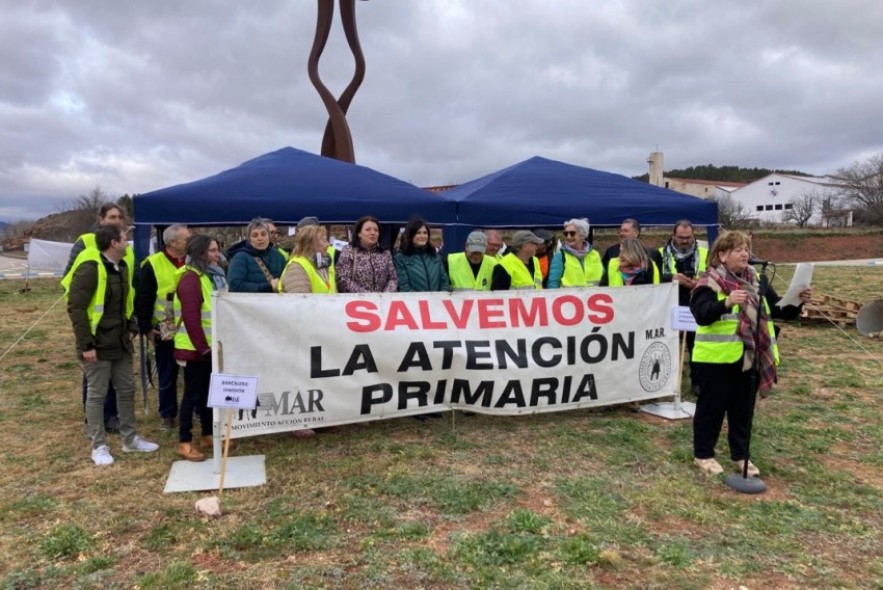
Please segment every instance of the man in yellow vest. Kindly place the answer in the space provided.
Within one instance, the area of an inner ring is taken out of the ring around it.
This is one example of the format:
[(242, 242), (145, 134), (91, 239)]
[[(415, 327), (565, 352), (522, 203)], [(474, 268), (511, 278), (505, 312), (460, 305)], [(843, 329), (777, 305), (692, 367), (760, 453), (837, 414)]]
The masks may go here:
[(542, 289), (542, 275), (539, 262), (535, 256), (538, 246), (544, 242), (532, 232), (527, 230), (523, 230), (515, 233), (506, 254), (498, 263), (493, 271), (491, 289), (492, 291), (505, 290), (537, 290)]
[(273, 220), (265, 219), (269, 233), (271, 245), (277, 249), (287, 261), (290, 253), (280, 246), (280, 234)]
[(134, 317), (134, 295), (131, 290), (128, 276), (131, 271), (124, 258), (128, 244), (125, 231), (120, 225), (108, 224), (99, 227), (95, 233), (95, 248), (85, 248), (77, 257), (68, 276), (63, 280), (68, 314), (71, 320), (76, 341), (76, 347), (87, 382), (86, 416), (87, 432), (92, 444), (91, 458), (97, 466), (112, 465), (114, 460), (108, 447), (104, 425), (103, 406), (111, 379), (116, 389), (123, 452), (154, 452), (159, 446), (136, 435), (135, 398), (135, 385), (133, 375), (133, 351), (132, 335), (137, 334), (137, 324)]
[[(699, 278), (706, 270), (708, 249), (697, 245), (692, 224), (689, 220), (683, 219), (676, 222), (670, 238), (665, 246), (659, 248), (662, 261), (661, 272), (661, 282), (674, 282), (678, 283), (679, 306), (690, 306), (691, 292)], [(687, 353), (692, 357), (695, 339), (695, 332), (689, 331), (685, 333)], [(691, 357), (689, 369), (692, 378), (693, 361)]]
[(486, 255), (493, 257), (498, 261), (503, 257), (506, 247), (501, 235), (497, 230), (490, 229), (485, 232), (487, 239), (487, 244)]
[[(101, 205), (98, 211), (97, 221), (90, 231), (79, 236), (71, 250), (68, 263), (63, 273), (62, 285), (65, 280), (69, 281), (71, 272), (75, 261), (80, 253), (87, 248), (95, 248), (95, 230), (102, 225), (115, 224), (126, 227), (126, 214), (120, 205), (109, 202)], [(119, 420), (117, 414), (116, 393), (112, 382), (108, 390), (108, 394), (105, 399), (104, 416), (106, 432), (119, 433)], [(124, 257), (130, 270), (134, 270), (135, 258), (133, 249), (129, 246)], [(82, 399), (85, 410), (87, 390), (87, 383), (84, 375), (82, 386)], [(129, 275), (129, 287), (133, 286), (133, 277)]]
[(662, 259), (661, 274), (661, 282), (676, 282), (679, 286), (679, 306), (690, 306), (690, 293), (699, 277), (706, 269), (707, 256), (708, 252), (707, 248), (699, 247), (696, 241), (692, 224), (689, 220), (683, 219), (676, 222), (671, 236), (666, 245), (658, 249)]
[(457, 291), (489, 291), (491, 287), (492, 276), (496, 261), (492, 256), (486, 255), (488, 240), (486, 235), (479, 231), (473, 231), (467, 237), (464, 252), (450, 254), (444, 259), (452, 290)]
[(177, 385), (179, 366), (174, 358), (174, 332), (165, 330), (161, 333), (160, 327), (164, 320), (173, 319), (173, 301), (177, 283), (177, 270), (184, 266), (186, 255), (186, 243), (191, 233), (185, 225), (173, 224), (163, 230), (163, 250), (149, 256), (142, 262), (139, 282), (135, 297), (135, 311), (140, 331), (154, 346), (158, 383), (158, 409), (161, 420), (160, 429), (165, 430), (174, 429), (178, 411)]

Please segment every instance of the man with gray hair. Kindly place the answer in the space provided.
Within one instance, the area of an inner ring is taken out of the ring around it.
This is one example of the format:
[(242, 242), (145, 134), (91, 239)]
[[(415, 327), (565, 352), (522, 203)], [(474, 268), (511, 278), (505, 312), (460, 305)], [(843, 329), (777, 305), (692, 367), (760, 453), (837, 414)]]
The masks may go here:
[(178, 278), (177, 270), (185, 265), (186, 244), (191, 234), (185, 225), (172, 224), (162, 232), (163, 250), (148, 257), (141, 264), (140, 277), (135, 298), (135, 309), (139, 330), (154, 346), (156, 367), (158, 375), (158, 409), (161, 420), (160, 428), (166, 430), (174, 428), (178, 410), (177, 384), (179, 367), (173, 356), (174, 348), (174, 332), (159, 329), (163, 322), (173, 318), (172, 305)]
[(491, 287), (492, 276), (496, 261), (493, 257), (486, 255), (488, 240), (486, 235), (479, 231), (473, 231), (468, 235), (465, 245), (464, 252), (450, 254), (444, 259), (451, 286), (454, 291), (472, 290), (477, 291), (489, 291)]
[(484, 232), (487, 238), (487, 244), (486, 255), (493, 257), (498, 261), (503, 257), (506, 247), (501, 235), (497, 230), (489, 229)]
[(542, 283), (543, 279), (539, 262), (536, 257), (537, 247), (544, 242), (532, 232), (527, 230), (521, 230), (514, 234), (506, 255), (498, 262), (493, 272), (491, 287), (491, 291), (506, 290), (515, 290), (542, 289)]

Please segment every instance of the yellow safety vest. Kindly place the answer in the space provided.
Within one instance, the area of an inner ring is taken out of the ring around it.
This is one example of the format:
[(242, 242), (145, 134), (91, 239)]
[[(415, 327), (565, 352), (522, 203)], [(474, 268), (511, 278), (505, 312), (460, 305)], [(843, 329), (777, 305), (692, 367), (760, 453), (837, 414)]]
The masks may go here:
[(158, 325), (164, 318), (165, 304), (167, 299), (167, 295), (175, 292), (180, 275), (178, 272), (179, 268), (174, 265), (163, 252), (159, 252), (147, 257), (141, 264), (142, 270), (146, 264), (150, 264), (153, 268), (157, 283), (157, 296), (154, 304), (153, 323)]
[[(185, 266), (176, 270), (178, 282), (187, 271), (195, 272), (200, 280), (203, 300), (201, 307), (201, 323), (208, 345), (212, 346), (211, 301), (211, 296), (214, 290), (213, 283), (207, 275), (190, 266)], [(174, 309), (177, 326), (177, 330), (174, 339), (174, 349), (196, 351), (195, 347), (190, 338), (183, 321), (181, 303), (176, 291), (174, 302)]]
[[(128, 244), (123, 259), (126, 263), (128, 272), (128, 282), (130, 294), (134, 302), (134, 296), (133, 281), (135, 269), (135, 256), (131, 244)], [(78, 241), (82, 241), (84, 245), (85, 249), (97, 249), (94, 232), (82, 234), (78, 237)], [(76, 260), (68, 274), (62, 280), (62, 285), (64, 285), (64, 280), (67, 279), (69, 283), (69, 275), (71, 277), (76, 266)]]
[(597, 286), (603, 274), (603, 267), (600, 256), (597, 251), (593, 249), (584, 256), (581, 264), (579, 258), (564, 250), (560, 250), (563, 257), (564, 269), (561, 279), (561, 287), (574, 287)]
[[(697, 276), (706, 270), (708, 248), (698, 247), (699, 261), (696, 277)], [(677, 272), (674, 258), (670, 258), (670, 264), (668, 269), (662, 269), (667, 270), (666, 274), (673, 275)], [(662, 256), (663, 264), (667, 263), (664, 254), (665, 247), (660, 247), (658, 250)]]
[[(611, 258), (608, 263), (608, 285), (611, 287), (620, 287), (625, 285), (619, 269), (619, 257)], [(660, 284), (660, 277), (659, 268), (653, 260), (650, 260), (653, 270), (653, 284)]]
[[(737, 334), (739, 323), (739, 306), (735, 305), (729, 312), (722, 315), (719, 320), (708, 326), (698, 326), (695, 337), (695, 342), (691, 357), (694, 362), (699, 362), (715, 364), (727, 364), (737, 362), (744, 355), (744, 344)], [(773, 322), (769, 318), (768, 328), (776, 366), (780, 360)], [(717, 292), (718, 301), (726, 300), (727, 295)], [(768, 317), (770, 312), (766, 299), (764, 299), (764, 307)]]
[(533, 279), (526, 265), (519, 259), (515, 253), (509, 253), (502, 258), (498, 264), (500, 265), (507, 271), (511, 278), (510, 290), (516, 290), (535, 289), (542, 290), (542, 275), (538, 259), (533, 256), (534, 272)]
[(492, 280), (493, 270), (497, 263), (496, 259), (490, 256), (484, 255), (477, 276), (473, 274), (472, 266), (464, 252), (448, 254), (448, 263), (450, 283), (454, 291), (470, 290), (475, 291), (489, 291)]
[[(91, 334), (95, 335), (105, 308), (104, 304), (106, 293), (107, 273), (101, 252), (94, 247), (88, 247), (79, 253), (69, 273), (62, 279), (61, 283), (64, 289), (64, 299), (68, 300), (70, 287), (74, 273), (79, 266), (85, 262), (90, 261), (96, 262), (98, 275), (96, 289), (86, 311), (89, 319)], [(126, 321), (134, 315), (134, 292), (131, 286), (131, 280), (129, 278), (126, 295)], [(127, 268), (127, 274), (131, 276), (132, 270)]]
[(315, 294), (337, 293), (334, 268), (333, 263), (328, 269), (328, 281), (326, 282), (318, 272), (313, 264), (306, 258), (302, 256), (292, 256), (281, 275), (277, 285), (277, 290), (282, 293), (283, 279), (288, 268), (292, 264), (299, 264), (305, 271), (311, 283), (311, 292)]

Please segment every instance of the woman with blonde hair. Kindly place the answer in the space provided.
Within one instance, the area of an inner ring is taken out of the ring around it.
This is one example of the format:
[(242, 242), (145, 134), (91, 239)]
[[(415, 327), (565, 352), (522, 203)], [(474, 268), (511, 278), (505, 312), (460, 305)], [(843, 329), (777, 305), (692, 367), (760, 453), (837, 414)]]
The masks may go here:
[(295, 238), (295, 247), (285, 268), (280, 278), (278, 288), (280, 292), (289, 293), (312, 293), (316, 294), (335, 293), (336, 289), (334, 271), (331, 258), (328, 253), (328, 242), (326, 228), (319, 226), (307, 226), (297, 230)]
[[(715, 448), (725, 415), (728, 422), (728, 439), (731, 458), (739, 471), (743, 471), (747, 459), (747, 475), (756, 477), (760, 472), (747, 455), (756, 397), (758, 391), (764, 398), (776, 380), (779, 355), (772, 318), (794, 319), (799, 315), (801, 305), (776, 307), (779, 297), (770, 286), (762, 298), (757, 273), (749, 264), (750, 246), (749, 236), (741, 232), (733, 231), (722, 235), (715, 241), (707, 258), (707, 270), (699, 279), (691, 294), (690, 309), (698, 325), (692, 355), (694, 384), (698, 385), (698, 396), (693, 425), (694, 462), (704, 472), (715, 475), (724, 470), (715, 458)], [(809, 302), (813, 290), (807, 287), (800, 295), (802, 302)]]
[(612, 258), (609, 264), (608, 275), (608, 282), (610, 287), (626, 286), (646, 284), (660, 284), (659, 268), (649, 256), (641, 241), (635, 238), (627, 238), (622, 240), (618, 258)]
[[(295, 238), (295, 247), (280, 278), (278, 288), (281, 293), (299, 293), (328, 294), (337, 292), (332, 261), (328, 251), (327, 230), (317, 224), (298, 228)], [(316, 436), (316, 431), (312, 429), (298, 429), (290, 433), (293, 438), (310, 438)]]

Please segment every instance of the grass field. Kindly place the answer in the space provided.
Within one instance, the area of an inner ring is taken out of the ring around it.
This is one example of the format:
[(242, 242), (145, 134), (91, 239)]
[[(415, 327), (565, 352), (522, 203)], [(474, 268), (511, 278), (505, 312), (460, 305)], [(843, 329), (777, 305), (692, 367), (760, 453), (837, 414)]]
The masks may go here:
[[(2, 469), (0, 473), (0, 588), (130, 588), (155, 589), (250, 588), (527, 589), (649, 588), (883, 588), (883, 411), (883, 343), (826, 325), (785, 325), (780, 341), (784, 359), (778, 389), (759, 406), (752, 451), (770, 491), (760, 496), (741, 496), (693, 468), (689, 421), (669, 422), (619, 408), (514, 418), (474, 417), (417, 422), (405, 419), (351, 426), (303, 442), (281, 435), (237, 440), (236, 455), (265, 454), (268, 485), (224, 492), (222, 518), (209, 521), (194, 514), (194, 501), (211, 493), (162, 494), (174, 454), (175, 434), (159, 432), (157, 418), (139, 413), (140, 431), (163, 446), (151, 456), (121, 455), (118, 438), (110, 439), (117, 461), (113, 468), (94, 468), (83, 436), (79, 365), (74, 358), (72, 334), (55, 281), (32, 281), (30, 293), (21, 293), (22, 282), (0, 281), (0, 407)], [(882, 297), (883, 267), (818, 268), (814, 278), (816, 292), (863, 301)], [(790, 269), (784, 266), (773, 284), (783, 293)]]

